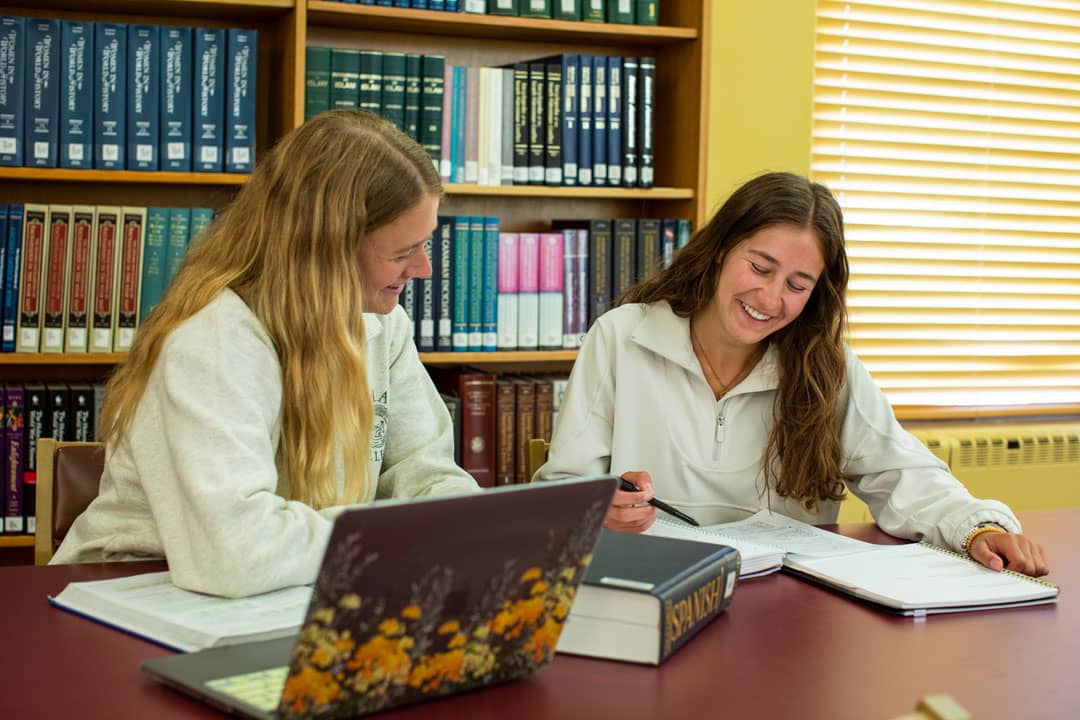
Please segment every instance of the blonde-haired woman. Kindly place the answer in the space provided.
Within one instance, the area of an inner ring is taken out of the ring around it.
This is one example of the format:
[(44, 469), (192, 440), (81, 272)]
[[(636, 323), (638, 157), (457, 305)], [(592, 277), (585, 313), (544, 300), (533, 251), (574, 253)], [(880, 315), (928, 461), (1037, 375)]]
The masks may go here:
[(166, 557), (174, 583), (184, 588), (226, 596), (242, 596), (313, 581), (336, 513), (343, 506), (388, 497), (476, 491), (475, 481), (453, 463), (450, 417), (418, 358), (398, 296), (405, 282), (432, 273), (422, 244), (435, 227), (441, 187), (430, 159), (416, 143), (373, 114), (344, 110), (321, 114), (285, 136), (258, 165), (251, 178), (188, 255), (172, 286), (136, 335), (130, 354), (109, 382), (100, 426), (108, 454), (99, 496), (75, 522), (52, 562), (58, 563)]

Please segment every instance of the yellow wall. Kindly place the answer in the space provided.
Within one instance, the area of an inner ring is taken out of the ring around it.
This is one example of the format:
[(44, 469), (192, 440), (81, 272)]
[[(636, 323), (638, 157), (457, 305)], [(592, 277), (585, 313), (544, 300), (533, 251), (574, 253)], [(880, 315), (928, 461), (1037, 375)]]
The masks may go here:
[(741, 183), (764, 171), (786, 171), (809, 174), (812, 108), (815, 2), (810, 0), (704, 0), (712, 4), (711, 15), (707, 197), (710, 214)]

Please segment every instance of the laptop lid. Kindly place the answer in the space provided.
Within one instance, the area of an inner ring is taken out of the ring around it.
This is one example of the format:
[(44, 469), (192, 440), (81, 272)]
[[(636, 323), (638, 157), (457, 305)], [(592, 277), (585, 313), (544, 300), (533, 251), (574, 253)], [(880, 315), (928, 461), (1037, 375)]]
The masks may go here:
[[(348, 510), (336, 519), (303, 625), (287, 659), (288, 666), (275, 717), (350, 717), (529, 676), (551, 661), (567, 614), (596, 542), (618, 480), (605, 476), (498, 488), (470, 495), (428, 499), (394, 500)], [(231, 647), (150, 660), (142, 665), (151, 676), (231, 710), (258, 717), (264, 713), (221, 697), (222, 683), (206, 670), (208, 662), (236, 676), (269, 667), (275, 663), (232, 661)]]

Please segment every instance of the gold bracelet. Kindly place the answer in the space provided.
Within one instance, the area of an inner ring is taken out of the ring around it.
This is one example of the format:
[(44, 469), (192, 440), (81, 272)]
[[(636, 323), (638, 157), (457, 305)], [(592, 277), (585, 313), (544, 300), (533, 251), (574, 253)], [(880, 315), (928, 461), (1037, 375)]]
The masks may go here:
[(980, 523), (972, 530), (964, 540), (963, 547), (965, 552), (969, 552), (973, 542), (979, 535), (990, 532), (993, 533), (1006, 533), (1006, 529), (995, 523)]

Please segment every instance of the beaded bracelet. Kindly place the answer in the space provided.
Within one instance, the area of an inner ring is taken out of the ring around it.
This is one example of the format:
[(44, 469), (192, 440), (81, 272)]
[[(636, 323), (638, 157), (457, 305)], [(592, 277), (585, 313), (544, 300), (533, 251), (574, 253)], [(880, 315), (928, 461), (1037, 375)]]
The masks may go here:
[(972, 531), (968, 534), (963, 543), (964, 552), (969, 552), (972, 542), (980, 535), (988, 532), (1001, 533), (1005, 533), (1008, 531), (997, 523), (991, 522), (983, 522), (976, 525)]

